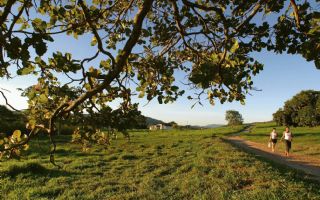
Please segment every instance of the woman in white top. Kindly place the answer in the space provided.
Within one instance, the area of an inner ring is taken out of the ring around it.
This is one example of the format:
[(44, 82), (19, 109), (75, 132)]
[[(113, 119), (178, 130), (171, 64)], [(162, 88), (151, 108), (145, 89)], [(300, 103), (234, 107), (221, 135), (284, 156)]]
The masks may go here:
[(275, 151), (275, 147), (277, 142), (277, 133), (275, 128), (274, 127), (271, 133), (270, 132), (270, 137), (269, 142), (271, 142), (272, 153), (273, 152)]
[(281, 140), (283, 139), (285, 140), (286, 148), (285, 152), (285, 156), (289, 156), (289, 152), (291, 148), (291, 144), (293, 135), (290, 131), (288, 127), (286, 127), (285, 131), (283, 133)]

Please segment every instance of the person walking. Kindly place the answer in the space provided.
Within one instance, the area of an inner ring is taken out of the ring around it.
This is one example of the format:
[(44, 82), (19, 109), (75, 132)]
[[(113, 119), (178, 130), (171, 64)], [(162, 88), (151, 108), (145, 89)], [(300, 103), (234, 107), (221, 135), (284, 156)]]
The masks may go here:
[(273, 128), (272, 132), (270, 134), (269, 143), (270, 141), (271, 145), (272, 152), (275, 152), (275, 148), (277, 141), (278, 134), (277, 133), (275, 128)]
[(285, 153), (285, 157), (286, 155), (288, 158), (290, 150), (292, 145), (292, 141), (293, 135), (291, 131), (290, 132), (289, 127), (286, 127), (281, 138), (282, 141), (284, 139), (286, 147)]

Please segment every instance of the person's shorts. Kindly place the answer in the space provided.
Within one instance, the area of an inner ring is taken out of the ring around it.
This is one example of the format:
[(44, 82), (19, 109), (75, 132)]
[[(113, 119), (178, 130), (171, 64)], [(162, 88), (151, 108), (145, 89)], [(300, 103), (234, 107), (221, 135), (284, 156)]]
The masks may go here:
[(291, 148), (291, 141), (287, 140), (285, 140), (286, 147), (286, 151), (289, 151)]
[(272, 143), (276, 144), (277, 143), (277, 139), (272, 139), (272, 141), (271, 139)]

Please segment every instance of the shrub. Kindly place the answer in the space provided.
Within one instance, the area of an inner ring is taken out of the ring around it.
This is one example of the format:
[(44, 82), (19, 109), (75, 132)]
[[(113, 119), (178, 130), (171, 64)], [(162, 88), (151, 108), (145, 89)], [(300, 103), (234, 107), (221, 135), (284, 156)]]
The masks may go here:
[(279, 109), (278, 111), (273, 114), (273, 119), (278, 125), (301, 126), (316, 126), (320, 125), (320, 91), (306, 90), (308, 91), (302, 91), (294, 96), (293, 98), (285, 102), (284, 107)]

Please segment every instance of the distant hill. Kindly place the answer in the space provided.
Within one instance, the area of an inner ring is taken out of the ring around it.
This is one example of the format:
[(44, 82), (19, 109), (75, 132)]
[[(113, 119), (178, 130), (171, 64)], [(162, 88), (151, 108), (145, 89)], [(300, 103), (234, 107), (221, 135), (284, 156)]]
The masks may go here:
[(214, 128), (224, 126), (223, 124), (209, 124), (205, 126), (202, 127), (207, 128)]
[(163, 124), (166, 123), (160, 120), (149, 117), (146, 117), (146, 125), (148, 126), (158, 124)]
[[(170, 124), (165, 122), (164, 122), (161, 120), (160, 120), (153, 118), (144, 116), (146, 117), (146, 125), (148, 126), (158, 124)], [(224, 126), (223, 124), (209, 124), (205, 126), (189, 125), (188, 126), (188, 127), (193, 129), (208, 128), (214, 128)]]

